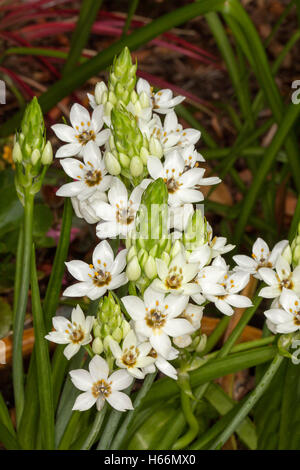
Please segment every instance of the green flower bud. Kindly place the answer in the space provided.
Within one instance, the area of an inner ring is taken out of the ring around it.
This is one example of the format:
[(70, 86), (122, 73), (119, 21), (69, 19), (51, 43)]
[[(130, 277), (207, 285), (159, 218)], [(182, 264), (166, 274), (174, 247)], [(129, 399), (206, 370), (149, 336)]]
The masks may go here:
[(192, 216), (191, 216), (186, 229), (184, 233), (182, 241), (186, 249), (191, 251), (205, 244), (208, 240), (209, 236), (207, 228), (207, 222), (205, 218), (202, 214), (201, 210), (196, 210)]
[(21, 148), (19, 142), (16, 142), (14, 145), (12, 155), (13, 161), (16, 162), (20, 163), (22, 160), (22, 153)]
[(161, 144), (157, 138), (151, 137), (149, 142), (149, 146), (150, 154), (159, 158), (162, 158), (163, 154), (163, 149)]
[(144, 270), (146, 275), (149, 279), (154, 279), (157, 275), (157, 269), (155, 259), (151, 256), (149, 256), (144, 266)]
[(37, 165), (35, 164), (40, 160), (41, 156), (40, 151), (37, 149), (33, 150), (33, 151), (31, 155), (31, 161), (33, 165)]
[(42, 154), (41, 161), (44, 165), (49, 165), (52, 163), (53, 159), (53, 153), (52, 146), (49, 140), (47, 142)]
[(283, 251), (281, 256), (290, 264), (292, 263), (292, 250), (290, 245), (288, 244), (284, 250)]
[(102, 353), (104, 349), (102, 340), (98, 337), (96, 337), (93, 342), (92, 345), (92, 349), (94, 353), (94, 354), (98, 354), (98, 355), (102, 354)]
[(300, 265), (300, 223), (299, 221), (298, 228), (298, 232), (291, 244), (292, 258), (292, 263), (294, 268), (295, 268)]
[(106, 84), (102, 81), (103, 82), (98, 82), (95, 87), (95, 100), (97, 105), (104, 104), (107, 102), (108, 98), (108, 92)]
[(31, 159), (31, 155), (34, 150), (38, 150), (41, 154), (45, 146), (45, 129), (43, 117), (42, 112), (36, 96), (30, 103), (26, 108), (22, 121), (21, 125), (22, 141), (21, 147), (23, 156), (25, 160), (30, 161)]
[(141, 269), (137, 256), (135, 256), (127, 263), (126, 274), (127, 276), (130, 281), (137, 281), (141, 275)]
[(120, 174), (121, 172), (121, 168), (120, 164), (117, 159), (112, 153), (108, 152), (105, 155), (105, 164), (108, 172), (112, 175), (116, 176)]
[(117, 101), (126, 105), (129, 103), (130, 97), (134, 89), (136, 81), (136, 74), (137, 64), (133, 65), (129, 49), (125, 47), (119, 56), (115, 57), (114, 62), (111, 69), (109, 79), (109, 90), (115, 94)]
[(131, 174), (135, 177), (137, 177), (143, 174), (144, 167), (142, 159), (136, 156), (132, 158), (130, 164), (130, 170)]

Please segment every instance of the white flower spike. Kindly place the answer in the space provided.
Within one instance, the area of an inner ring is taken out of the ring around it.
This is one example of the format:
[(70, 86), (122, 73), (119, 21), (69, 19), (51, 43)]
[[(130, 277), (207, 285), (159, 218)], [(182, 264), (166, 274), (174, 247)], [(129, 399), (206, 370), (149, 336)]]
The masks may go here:
[(92, 300), (102, 297), (106, 291), (115, 289), (127, 283), (127, 279), (126, 275), (123, 271), (125, 267), (127, 250), (121, 250), (115, 258), (112, 250), (108, 242), (105, 240), (97, 245), (93, 253), (93, 264), (88, 264), (79, 260), (75, 260), (65, 263), (71, 275), (80, 282), (69, 287), (64, 291), (63, 295), (71, 297), (78, 297), (87, 296)]
[(64, 124), (56, 124), (52, 126), (52, 129), (59, 139), (67, 143), (59, 148), (56, 154), (56, 158), (63, 158), (78, 155), (82, 156), (84, 148), (88, 142), (92, 142), (94, 146), (99, 147), (103, 145), (108, 141), (110, 133), (110, 129), (101, 130), (103, 126), (103, 106), (98, 106), (94, 109), (91, 119), (89, 112), (84, 107), (77, 103), (72, 106), (70, 113), (70, 118), (71, 126)]
[(75, 387), (84, 392), (79, 395), (76, 400), (72, 409), (75, 410), (84, 411), (92, 407), (95, 403), (99, 412), (103, 407), (106, 400), (111, 407), (119, 411), (133, 410), (132, 401), (127, 394), (120, 392), (131, 385), (133, 378), (124, 370), (118, 370), (114, 372), (109, 376), (109, 368), (107, 363), (102, 357), (95, 355), (89, 364), (89, 372), (83, 369), (74, 370), (70, 372), (71, 379)]
[(55, 316), (52, 320), (55, 331), (51, 331), (45, 338), (50, 341), (59, 344), (69, 344), (64, 350), (64, 354), (69, 361), (79, 350), (80, 347), (90, 343), (92, 340), (91, 331), (93, 326), (94, 318), (93, 316), (89, 316), (85, 317), (79, 305), (78, 305), (72, 310), (71, 321), (64, 317), (60, 316)]

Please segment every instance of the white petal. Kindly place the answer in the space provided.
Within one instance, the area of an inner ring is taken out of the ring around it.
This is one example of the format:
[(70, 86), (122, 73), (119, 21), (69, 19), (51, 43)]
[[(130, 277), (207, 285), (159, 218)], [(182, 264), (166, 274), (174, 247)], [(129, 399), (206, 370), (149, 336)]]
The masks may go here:
[(288, 240), (282, 240), (275, 245), (269, 257), (269, 262), (274, 266), (276, 262), (278, 257), (280, 256), (282, 252), (288, 244)]
[(98, 355), (95, 355), (91, 360), (89, 364), (89, 370), (93, 381), (97, 381), (102, 379), (107, 380), (107, 379), (109, 372), (109, 368), (107, 363), (103, 358)]
[(111, 387), (113, 391), (118, 390), (116, 391), (122, 390), (130, 386), (133, 380), (132, 376), (128, 374), (127, 370), (117, 370), (111, 374), (108, 380), (112, 382)]
[(72, 317), (72, 323), (76, 322), (78, 325), (85, 326), (85, 317), (80, 305), (77, 305), (76, 308), (75, 307), (72, 311), (71, 319)]
[(93, 381), (91, 376), (88, 371), (87, 371), (83, 369), (77, 369), (79, 370), (74, 370), (70, 371), (70, 374), (71, 380), (75, 387), (82, 391), (87, 391), (91, 389), (93, 385)]
[(177, 371), (171, 364), (166, 361), (163, 357), (159, 356), (155, 363), (156, 366), (161, 372), (175, 380), (177, 380)]
[(144, 293), (144, 303), (147, 308), (151, 308), (155, 306), (156, 302), (157, 302), (160, 304), (162, 304), (164, 300), (165, 296), (161, 293), (154, 290), (151, 286), (147, 288)]
[(64, 197), (73, 197), (78, 195), (83, 191), (84, 187), (84, 183), (80, 181), (75, 181), (77, 182), (72, 182), (65, 184), (58, 189), (56, 193), (57, 196)]
[(64, 354), (67, 359), (69, 360), (75, 355), (76, 355), (80, 348), (80, 344), (78, 344), (70, 343), (64, 350)]
[(111, 339), (110, 338), (109, 345), (110, 349), (112, 353), (115, 358), (118, 358), (122, 356), (122, 351), (119, 345), (115, 340)]
[(252, 302), (251, 301), (248, 297), (241, 295), (233, 294), (229, 294), (226, 299), (229, 304), (235, 307), (242, 308), (244, 308), (252, 306)]
[(126, 310), (133, 320), (138, 321), (136, 320), (141, 320), (145, 315), (145, 307), (144, 303), (140, 298), (133, 296), (126, 296), (121, 299), (124, 305)]
[(115, 276), (112, 280), (109, 285), (109, 289), (112, 290), (116, 289), (124, 285), (128, 282), (128, 279), (125, 273), (121, 273), (121, 274)]
[(92, 114), (92, 123), (94, 131), (97, 134), (103, 126), (103, 113), (104, 115), (103, 109), (103, 105), (97, 105)]
[(89, 390), (87, 392), (80, 394), (77, 398), (72, 409), (73, 410), (85, 411), (85, 410), (89, 409), (95, 404), (96, 400), (96, 399)]
[(75, 130), (70, 126), (63, 124), (56, 124), (52, 126), (51, 127), (51, 128), (59, 139), (65, 142), (69, 142), (70, 143), (76, 141), (75, 134), (76, 136)]
[(128, 193), (125, 185), (119, 178), (115, 177), (113, 180), (112, 186), (108, 193), (108, 197), (109, 201), (112, 206), (116, 206), (116, 204), (120, 204), (121, 200), (123, 202), (123, 206), (127, 207), (128, 195)]
[(254, 273), (256, 270), (256, 268), (257, 264), (255, 260), (247, 256), (243, 255), (235, 255), (237, 256), (233, 256), (233, 259), (238, 266), (246, 270), (249, 270), (250, 273)]
[(218, 299), (215, 303), (216, 307), (223, 313), (226, 315), (232, 315), (234, 311), (231, 307), (231, 306), (227, 304), (224, 300), (220, 300)]
[(271, 309), (264, 312), (265, 316), (275, 324), (278, 324), (286, 322), (292, 321), (294, 317), (293, 314), (286, 311), (285, 310), (276, 308), (277, 309)]
[(263, 254), (264, 259), (265, 258), (267, 258), (269, 254), (269, 248), (265, 241), (263, 239), (259, 238), (257, 238), (257, 239), (253, 246), (253, 253), (256, 257), (256, 259), (258, 262)]
[(119, 411), (121, 411), (132, 410), (133, 408), (131, 400), (127, 394), (117, 391), (113, 391), (106, 399), (109, 404), (114, 408)]
[(90, 292), (92, 287), (91, 283), (85, 282), (80, 282), (68, 287), (64, 290), (63, 295), (69, 297), (82, 297), (86, 295), (89, 295)]
[(261, 289), (259, 293), (259, 296), (266, 298), (274, 298), (280, 295), (281, 293), (279, 287), (273, 286), (269, 287), (266, 287)]
[(114, 276), (122, 272), (124, 269), (126, 265), (126, 259), (127, 251), (126, 249), (122, 249), (117, 255), (114, 261), (112, 266), (111, 271), (112, 276)]
[(69, 157), (73, 156), (78, 155), (81, 150), (82, 147), (80, 143), (69, 143), (71, 144), (66, 144), (60, 147), (57, 151), (55, 155), (56, 158), (62, 158)]
[(76, 128), (78, 125), (81, 129), (81, 123), (82, 121), (85, 125), (90, 119), (90, 115), (86, 108), (85, 108), (81, 105), (77, 103), (75, 103), (72, 107), (70, 113), (70, 120), (73, 127)]
[(195, 330), (191, 323), (187, 320), (179, 318), (175, 318), (177, 319), (172, 319), (167, 321), (163, 328), (163, 330), (166, 334), (171, 336), (172, 337), (180, 336), (185, 334), (189, 334), (195, 331)]
[(169, 336), (162, 332), (160, 334), (156, 335), (152, 335), (150, 338), (150, 342), (153, 348), (160, 354), (165, 357), (167, 357), (169, 352), (171, 348), (171, 342)]
[(163, 167), (161, 161), (156, 157), (149, 157), (147, 161), (147, 165), (149, 173), (154, 180), (163, 176)]
[(168, 314), (168, 319), (176, 318), (177, 317), (184, 311), (187, 306), (189, 298), (189, 296), (179, 295), (181, 296), (175, 296), (171, 294), (166, 297), (165, 301), (168, 306), (167, 312)]
[(79, 260), (73, 260), (69, 262), (65, 262), (66, 265), (68, 270), (72, 276), (76, 279), (80, 281), (89, 281), (90, 277), (89, 278), (89, 274), (93, 274), (93, 272), (87, 263), (84, 262)]
[(110, 271), (114, 258), (113, 250), (109, 244), (106, 240), (104, 240), (98, 244), (95, 249), (93, 253), (93, 264), (96, 270), (99, 265), (98, 260), (100, 260), (102, 265), (106, 262), (106, 268), (109, 272)]

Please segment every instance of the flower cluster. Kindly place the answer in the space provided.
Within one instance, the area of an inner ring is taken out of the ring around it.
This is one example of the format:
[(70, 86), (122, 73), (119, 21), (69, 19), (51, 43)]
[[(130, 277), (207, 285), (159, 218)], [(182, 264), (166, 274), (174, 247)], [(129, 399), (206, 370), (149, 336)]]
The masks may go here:
[[(220, 180), (216, 177), (204, 177), (205, 170), (199, 166), (204, 159), (195, 148), (201, 133), (195, 129), (183, 129), (173, 108), (184, 100), (182, 96), (174, 97), (171, 90), (162, 90), (155, 93), (147, 81), (140, 79), (136, 82), (136, 65), (132, 64), (129, 52), (126, 48), (115, 60), (110, 72), (108, 85), (101, 83), (97, 84), (94, 96), (88, 95), (93, 110), (92, 118), (87, 110), (77, 104), (73, 105), (70, 115), (71, 126), (56, 124), (53, 129), (57, 136), (66, 143), (56, 153), (65, 171), (74, 181), (63, 185), (56, 194), (71, 198), (76, 215), (95, 225), (97, 237), (101, 240), (93, 252), (91, 265), (75, 259), (66, 263), (69, 272), (78, 282), (64, 290), (65, 296), (99, 299), (97, 316), (85, 318), (79, 306), (74, 309), (70, 321), (60, 317), (53, 318), (54, 331), (46, 337), (51, 341), (66, 344), (65, 355), (70, 359), (83, 345), (93, 357), (87, 370), (71, 371), (71, 378), (75, 386), (83, 392), (76, 401), (73, 409), (84, 410), (95, 404), (101, 409), (105, 400), (113, 407), (121, 411), (133, 408), (128, 394), (119, 391), (129, 387), (133, 379), (141, 379), (156, 369), (176, 380), (178, 360), (185, 349), (195, 356), (203, 345), (200, 329), (204, 306), (211, 301), (224, 315), (232, 315), (234, 306), (244, 308), (252, 305), (250, 299), (240, 293), (248, 283), (250, 274), (258, 274), (259, 258), (250, 263), (242, 257), (236, 257), (237, 265), (232, 271), (222, 256), (235, 247), (227, 244), (226, 238), (214, 236), (201, 208), (194, 209), (194, 204), (202, 201), (201, 185), (216, 185)], [(115, 254), (108, 242), (108, 238), (119, 238), (119, 250)], [(128, 286), (127, 295), (119, 297), (114, 291), (122, 286)]]

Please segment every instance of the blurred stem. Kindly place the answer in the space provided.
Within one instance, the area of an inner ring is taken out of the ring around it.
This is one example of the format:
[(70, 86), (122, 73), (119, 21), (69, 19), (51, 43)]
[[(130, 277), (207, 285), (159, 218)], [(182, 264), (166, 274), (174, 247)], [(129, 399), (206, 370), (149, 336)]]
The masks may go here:
[(21, 225), (18, 238), (18, 242), (16, 256), (16, 267), (14, 285), (14, 289), (13, 310), (13, 319), (15, 318), (18, 300), (18, 295), (20, 291), (20, 287), (22, 278), (23, 256), (23, 240), (24, 236), (23, 227)]
[(130, 27), (131, 22), (134, 15), (139, 4), (139, 0), (130, 0), (130, 4), (129, 7), (128, 12), (122, 33), (122, 37), (125, 37)]
[(172, 448), (174, 450), (184, 449), (191, 442), (192, 442), (197, 435), (199, 430), (199, 425), (196, 417), (193, 412), (192, 403), (190, 397), (181, 389), (181, 405), (186, 421), (189, 426), (189, 429), (186, 434), (177, 440), (174, 444)]
[(220, 449), (235, 431), (240, 424), (246, 417), (260, 398), (265, 392), (281, 364), (284, 358), (282, 355), (277, 354), (256, 388), (252, 391), (242, 406), (239, 408), (237, 413), (232, 420), (218, 438), (214, 442), (210, 448), (210, 450), (216, 450)]
[(107, 411), (107, 403), (105, 403), (104, 406), (101, 411), (97, 411), (96, 417), (94, 420), (93, 424), (87, 437), (81, 448), (81, 450), (89, 450), (92, 446), (96, 440), (100, 431), (101, 427)]
[(22, 274), (19, 286), (19, 292), (14, 294), (17, 296), (16, 309), (13, 325), (13, 379), (17, 426), (20, 424), (24, 406), (24, 373), (23, 368), (22, 345), (24, 322), (26, 311), (30, 278), (31, 253), (32, 245), (33, 215), (34, 203), (34, 196), (30, 194), (30, 189), (26, 187), (25, 192), (24, 220), (23, 224), (24, 236), (22, 252), (23, 252), (22, 263)]

